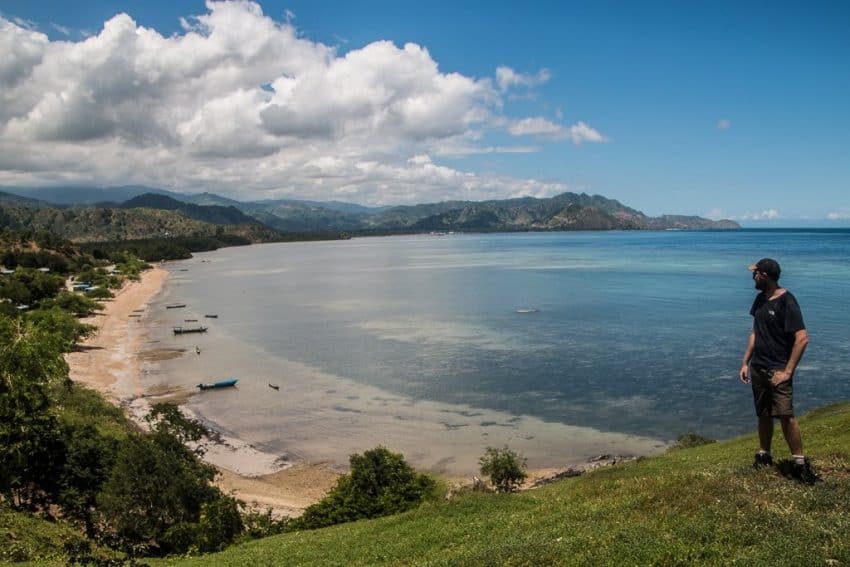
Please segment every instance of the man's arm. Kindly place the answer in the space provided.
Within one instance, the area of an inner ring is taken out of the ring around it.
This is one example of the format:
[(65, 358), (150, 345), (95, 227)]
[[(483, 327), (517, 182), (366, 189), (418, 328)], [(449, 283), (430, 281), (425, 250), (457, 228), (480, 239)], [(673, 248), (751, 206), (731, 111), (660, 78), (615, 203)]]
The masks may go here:
[(774, 372), (771, 382), (774, 386), (791, 378), (808, 344), (807, 330), (803, 329), (796, 332), (794, 336), (794, 342), (789, 359), (784, 370)]
[(755, 333), (751, 332), (744, 355), (742, 365), (739, 374), (739, 378), (742, 383), (749, 383), (750, 379), (749, 372), (749, 362), (752, 357), (755, 343)]

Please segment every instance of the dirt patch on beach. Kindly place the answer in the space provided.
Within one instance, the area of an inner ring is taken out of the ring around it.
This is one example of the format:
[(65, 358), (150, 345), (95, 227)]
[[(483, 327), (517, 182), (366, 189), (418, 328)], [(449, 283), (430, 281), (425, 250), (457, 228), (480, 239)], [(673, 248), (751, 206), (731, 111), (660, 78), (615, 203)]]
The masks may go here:
[(188, 351), (184, 348), (160, 348), (158, 349), (143, 350), (137, 353), (137, 356), (140, 360), (148, 362), (153, 362), (169, 360), (178, 358)]

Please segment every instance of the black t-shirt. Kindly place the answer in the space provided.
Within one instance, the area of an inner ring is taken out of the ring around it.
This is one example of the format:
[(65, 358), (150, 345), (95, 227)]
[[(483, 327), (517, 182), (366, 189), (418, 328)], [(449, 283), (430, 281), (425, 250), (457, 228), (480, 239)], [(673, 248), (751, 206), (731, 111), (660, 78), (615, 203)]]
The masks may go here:
[(805, 329), (801, 311), (797, 300), (791, 293), (787, 291), (776, 299), (770, 300), (762, 292), (757, 296), (749, 312), (754, 317), (753, 328), (755, 335), (755, 346), (751, 364), (772, 369), (783, 369), (786, 365), (794, 344), (795, 332)]

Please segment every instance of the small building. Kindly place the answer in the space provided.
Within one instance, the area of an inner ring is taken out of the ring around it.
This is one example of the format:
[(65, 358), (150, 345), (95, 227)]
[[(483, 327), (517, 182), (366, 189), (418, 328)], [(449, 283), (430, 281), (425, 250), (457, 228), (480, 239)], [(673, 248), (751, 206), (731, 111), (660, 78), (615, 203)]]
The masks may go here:
[(5, 268), (0, 269), (0, 275), (12, 275), (16, 272), (15, 271), (14, 269), (8, 269), (4, 267)]
[(50, 269), (47, 267), (41, 267), (36, 269), (41, 272), (46, 273), (50, 272)]

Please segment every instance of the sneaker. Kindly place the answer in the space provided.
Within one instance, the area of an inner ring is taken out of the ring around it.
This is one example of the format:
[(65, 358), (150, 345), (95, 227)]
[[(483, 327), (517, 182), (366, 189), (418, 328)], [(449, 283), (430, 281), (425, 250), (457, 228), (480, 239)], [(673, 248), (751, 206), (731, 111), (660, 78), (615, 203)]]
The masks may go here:
[(754, 460), (753, 467), (757, 469), (759, 468), (768, 467), (773, 465), (773, 460), (771, 454), (767, 453), (756, 453)]
[(813, 484), (822, 481), (821, 477), (815, 472), (808, 458), (804, 460), (806, 461), (802, 464), (795, 462), (792, 467), (791, 476), (798, 481), (805, 484)]

